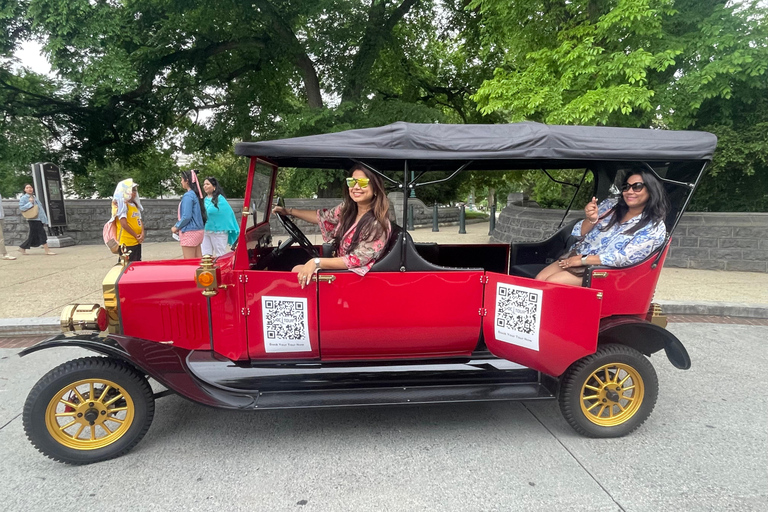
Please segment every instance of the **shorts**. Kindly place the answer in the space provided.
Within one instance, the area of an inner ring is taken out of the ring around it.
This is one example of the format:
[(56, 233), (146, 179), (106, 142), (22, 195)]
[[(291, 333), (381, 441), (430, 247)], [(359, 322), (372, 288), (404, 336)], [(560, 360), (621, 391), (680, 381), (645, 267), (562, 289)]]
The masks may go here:
[(204, 237), (204, 230), (192, 230), (188, 231), (179, 233), (180, 239), (180, 245), (184, 247), (196, 247), (201, 245)]

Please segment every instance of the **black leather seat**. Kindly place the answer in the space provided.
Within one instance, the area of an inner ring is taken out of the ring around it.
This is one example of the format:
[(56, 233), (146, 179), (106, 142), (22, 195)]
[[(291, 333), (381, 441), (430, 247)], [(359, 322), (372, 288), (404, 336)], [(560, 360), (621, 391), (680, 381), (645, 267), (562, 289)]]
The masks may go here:
[(510, 275), (529, 278), (535, 278), (545, 267), (546, 269), (547, 264), (530, 263), (530, 264), (514, 265), (510, 267)]

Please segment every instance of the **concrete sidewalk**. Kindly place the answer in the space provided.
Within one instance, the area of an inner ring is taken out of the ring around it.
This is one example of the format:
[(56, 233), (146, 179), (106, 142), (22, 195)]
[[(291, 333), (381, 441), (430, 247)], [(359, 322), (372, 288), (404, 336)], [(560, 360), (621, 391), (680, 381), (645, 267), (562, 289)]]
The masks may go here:
[[(25, 257), (19, 254), (16, 247), (8, 247), (9, 254), (17, 256), (16, 261), (0, 260), (0, 277), (3, 299), (0, 303), (0, 336), (55, 332), (58, 328), (58, 317), (62, 308), (69, 303), (102, 303), (101, 280), (118, 259), (103, 245), (99, 244), (54, 249), (58, 255), (46, 256), (41, 249), (31, 249)], [(654, 300), (661, 303), (668, 314), (688, 314), (768, 318), (768, 274), (665, 268), (662, 272)], [(422, 228), (411, 231), (414, 240), (453, 244), (470, 244), (489, 243), (488, 223), (467, 224), (467, 234), (458, 234), (458, 226), (441, 226), (439, 232), (433, 233), (430, 228)], [(170, 241), (165, 243), (146, 243), (143, 247), (143, 259), (147, 261), (163, 259), (181, 259), (181, 251), (177, 242)], [(319, 243), (319, 236), (309, 236), (313, 243)]]

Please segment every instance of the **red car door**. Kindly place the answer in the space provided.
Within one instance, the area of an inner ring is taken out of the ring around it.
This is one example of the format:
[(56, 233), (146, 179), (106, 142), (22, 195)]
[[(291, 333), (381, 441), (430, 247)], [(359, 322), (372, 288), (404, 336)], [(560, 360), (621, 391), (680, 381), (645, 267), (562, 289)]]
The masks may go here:
[(302, 290), (297, 282), (296, 273), (291, 272), (259, 270), (243, 272), (245, 300), (245, 307), (243, 312), (247, 317), (248, 352), (251, 360), (263, 360), (288, 359), (293, 360), (318, 359), (320, 354), (317, 317), (317, 283), (311, 283)]
[(322, 271), (321, 276), (334, 280), (318, 283), (319, 322), (322, 360), (433, 358), (469, 355), (477, 345), (481, 327), (482, 283), (483, 271), (471, 271), (389, 272), (370, 272), (363, 277), (349, 271)]
[(596, 351), (602, 296), (599, 290), (551, 283), (502, 274), (488, 273), (484, 294), (484, 307), (483, 332), (487, 347), (494, 355), (554, 376), (560, 375), (576, 360)]

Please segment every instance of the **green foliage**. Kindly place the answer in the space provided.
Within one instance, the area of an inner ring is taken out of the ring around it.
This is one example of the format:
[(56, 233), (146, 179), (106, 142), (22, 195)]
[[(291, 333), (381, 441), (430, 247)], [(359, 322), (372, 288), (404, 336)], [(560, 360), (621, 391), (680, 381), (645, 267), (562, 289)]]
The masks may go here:
[(56, 161), (54, 153), (47, 148), (48, 134), (43, 125), (32, 119), (25, 119), (17, 121), (0, 120), (0, 194), (5, 198), (11, 198), (21, 193), (25, 184), (32, 182), (31, 163)]
[[(501, 110), (509, 121), (531, 119), (554, 124), (569, 124), (639, 126), (649, 123), (654, 112), (653, 91), (649, 84), (648, 74), (663, 71), (674, 64), (674, 58), (681, 51), (678, 45), (663, 46), (662, 20), (674, 13), (671, 0), (625, 0), (598, 2), (587, 0), (552, 5), (548, 2), (515, 2), (511, 10), (506, 0), (476, 0), (469, 5), (480, 10), (487, 16), (494, 19), (494, 31), (485, 32), (488, 45), (502, 45), (507, 51), (502, 65), (494, 71), (493, 79), (486, 81), (474, 97), (485, 114)], [(519, 30), (511, 29), (519, 27), (524, 19), (532, 20)]]
[[(233, 141), (305, 135), (405, 120), (416, 122), (476, 121), (485, 119), (470, 98), (496, 61), (479, 62), (475, 57), (479, 16), (464, 9), (463, 0), (388, 0), (339, 2), (330, 0), (280, 0), (171, 2), (156, 0), (111, 2), (80, 0), (12, 0), (0, 8), (0, 23), (7, 31), (0, 43), (7, 56), (23, 39), (40, 38), (58, 78), (44, 83), (13, 83), (21, 77), (7, 69), (0, 81), (0, 94), (12, 94), (5, 103), (6, 112), (17, 119), (28, 115), (46, 125), (60, 154), (60, 162), (75, 175), (72, 181), (81, 195), (97, 189), (125, 170), (133, 170), (138, 161), (158, 147), (216, 158), (231, 151)], [(104, 176), (90, 177), (90, 172), (99, 172)], [(166, 173), (158, 182), (172, 178)]]
[[(446, 182), (433, 184), (415, 188), (416, 197), (422, 201), (427, 205), (440, 204), (448, 204), (465, 199), (466, 195), (462, 193), (465, 184), (469, 177), (469, 173), (463, 172)], [(430, 181), (441, 180), (446, 178), (451, 174), (446, 172), (433, 171), (424, 173), (418, 180), (419, 183), (425, 183)], [(394, 177), (399, 180), (402, 180), (401, 173)]]
[(98, 162), (93, 160), (88, 163), (85, 173), (65, 175), (65, 180), (74, 194), (81, 197), (112, 197), (117, 183), (130, 177), (139, 184), (140, 196), (145, 197), (156, 197), (161, 196), (169, 190), (180, 190), (178, 182), (179, 171), (169, 150), (163, 151), (152, 149), (143, 153), (121, 160), (107, 158)]
[(234, 155), (230, 150), (230, 152), (211, 155), (198, 155), (190, 167), (198, 170), (198, 175), (201, 181), (210, 176), (216, 178), (226, 197), (231, 198), (244, 198), (247, 183), (248, 169), (248, 159)]
[[(692, 209), (739, 211), (765, 210), (768, 187), (764, 177), (768, 172), (764, 157), (768, 149), (760, 127), (768, 122), (768, 11), (759, 1), (695, 0), (578, 0), (572, 2), (473, 0), (468, 7), (481, 12), (485, 23), (482, 33), (483, 51), (489, 54), (504, 52), (503, 62), (494, 71), (493, 77), (485, 81), (474, 96), (482, 113), (502, 115), (506, 121), (533, 120), (552, 123), (710, 130), (721, 138), (711, 172), (705, 177), (692, 205)], [(560, 203), (542, 179), (529, 192), (544, 204)]]
[[(520, 3), (503, 0), (240, 0), (183, 2), (162, 0), (8, 0), (0, 8), (0, 191), (12, 194), (20, 186), (33, 161), (54, 161), (67, 171), (73, 191), (83, 197), (111, 194), (115, 181), (129, 175), (141, 183), (143, 196), (159, 195), (177, 186), (177, 168), (171, 154), (194, 154), (197, 168), (220, 179), (228, 196), (242, 195), (246, 163), (231, 155), (233, 142), (307, 135), (406, 121), (428, 123), (492, 123), (529, 120), (557, 123), (711, 130), (721, 138), (718, 152), (693, 206), (702, 209), (764, 209), (767, 146), (759, 128), (768, 123), (768, 31), (765, 9), (759, 1), (697, 0), (532, 0)], [(417, 189), (424, 202), (464, 199), (471, 190), (480, 198), (522, 190), (544, 205), (561, 206), (571, 196), (557, 191), (540, 172), (523, 173), (471, 173), (447, 184)], [(343, 171), (324, 173), (288, 169), (279, 191), (285, 195), (339, 195)], [(20, 68), (11, 56), (22, 42), (33, 39), (43, 42), (56, 77), (43, 77)]]
[(691, 210), (708, 211), (728, 211), (761, 212), (768, 211), (768, 121), (737, 130), (727, 126), (707, 126), (707, 130), (718, 135), (718, 147), (713, 164), (704, 178), (691, 204)]
[(472, 219), (479, 219), (486, 220), (490, 217), (488, 213), (481, 212), (477, 211), (465, 211), (465, 218), (469, 220)]

